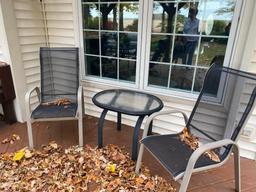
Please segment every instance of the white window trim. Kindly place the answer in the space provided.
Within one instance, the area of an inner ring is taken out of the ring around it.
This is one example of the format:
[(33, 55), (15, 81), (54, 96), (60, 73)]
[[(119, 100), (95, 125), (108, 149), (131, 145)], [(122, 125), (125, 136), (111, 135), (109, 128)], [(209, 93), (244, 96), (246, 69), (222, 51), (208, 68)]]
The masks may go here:
[[(175, 90), (161, 87), (153, 86), (147, 86), (148, 79), (148, 75), (150, 51), (151, 35), (153, 0), (144, 1), (142, 0), (139, 1), (139, 6), (142, 11), (139, 12), (138, 33), (137, 53), (136, 64), (136, 77), (135, 84), (118, 80), (109, 79), (105, 78), (99, 78), (91, 76), (86, 76), (85, 68), (84, 51), (83, 33), (82, 14), (82, 4), (80, 0), (75, 3), (78, 11), (78, 29), (75, 31), (78, 31), (80, 51), (80, 64), (81, 82), (85, 82), (96, 83), (106, 85), (133, 89), (150, 93), (155, 93), (159, 95), (168, 96), (191, 100), (195, 100), (198, 95), (194, 93), (183, 91)], [(236, 4), (235, 13), (233, 17), (233, 24), (230, 30), (230, 34), (234, 34), (229, 37), (225, 57), (224, 66), (230, 66), (230, 63), (232, 63), (234, 57), (235, 49), (237, 42), (236, 42), (239, 30), (239, 19), (244, 5), (243, 0), (237, 0)]]
[[(141, 61), (141, 52), (142, 54), (141, 47), (142, 32), (143, 12), (145, 11), (139, 11), (138, 25), (137, 38), (137, 50), (136, 65), (136, 69), (135, 76), (136, 74), (135, 83), (131, 82), (119, 80), (117, 80), (109, 78), (101, 78), (97, 77), (89, 76), (86, 75), (86, 70), (84, 56), (84, 47), (83, 32), (84, 32), (82, 20), (82, 4), (80, 0), (77, 4), (78, 9), (79, 25), (79, 33), (80, 45), (81, 71), (81, 81), (96, 82), (102, 84), (104, 84), (113, 86), (132, 88), (138, 90), (139, 90), (140, 81)], [(138, 3), (140, 10), (143, 10), (143, 0), (140, 0)], [(112, 31), (113, 32), (119, 32), (119, 28), (118, 30)], [(102, 31), (107, 31), (105, 30), (99, 30)], [(120, 2), (123, 3), (127, 3), (125, 2)], [(114, 2), (112, 3), (116, 3), (118, 2)], [(107, 55), (106, 58), (108, 57)]]

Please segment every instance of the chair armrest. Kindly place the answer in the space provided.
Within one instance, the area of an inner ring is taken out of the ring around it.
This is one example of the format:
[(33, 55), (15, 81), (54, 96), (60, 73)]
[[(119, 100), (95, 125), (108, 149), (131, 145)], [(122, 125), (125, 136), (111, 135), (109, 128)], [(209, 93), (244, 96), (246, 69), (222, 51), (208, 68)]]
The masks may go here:
[(183, 112), (178, 110), (168, 110), (166, 111), (162, 111), (155, 113), (154, 113), (148, 117), (148, 118), (145, 124), (143, 134), (142, 139), (146, 137), (147, 135), (150, 124), (153, 120), (156, 117), (162, 115), (172, 114), (177, 113), (181, 113), (183, 115), (185, 124), (187, 124), (188, 119), (187, 115)]
[(221, 140), (205, 144), (196, 149), (192, 154), (188, 162), (188, 164), (187, 168), (192, 166), (193, 168), (194, 166), (194, 165), (200, 156), (207, 151), (212, 150), (216, 148), (217, 148), (232, 144), (232, 145), (236, 145), (234, 146), (238, 147), (236, 143), (230, 139), (225, 139)]
[(84, 107), (84, 100), (83, 91), (83, 87), (81, 86), (79, 86), (77, 95), (78, 109), (79, 116), (81, 113), (82, 117), (84, 113), (83, 114), (84, 109), (83, 111)]
[(41, 102), (40, 89), (37, 87), (30, 89), (25, 95), (25, 103), (26, 111), (27, 115), (30, 115), (31, 113), (31, 108), (30, 104), (31, 94), (35, 91), (36, 91), (39, 102)]
[[(201, 155), (203, 155), (203, 153), (210, 150), (232, 144), (235, 148), (234, 152), (238, 159), (239, 157), (239, 148), (237, 144), (233, 141), (229, 139), (224, 139), (222, 140), (206, 144), (201, 146), (194, 151), (191, 156), (189, 160), (185, 171), (184, 174), (185, 175), (181, 174), (174, 179), (177, 180), (181, 178), (183, 175), (183, 181), (180, 188), (180, 191), (184, 191), (186, 190), (190, 179), (193, 172), (194, 172), (194, 168), (195, 164)], [(227, 159), (227, 157), (225, 160), (215, 165), (199, 168), (197, 169), (198, 171), (201, 170), (209, 169), (209, 167), (213, 168), (214, 167), (224, 164)]]

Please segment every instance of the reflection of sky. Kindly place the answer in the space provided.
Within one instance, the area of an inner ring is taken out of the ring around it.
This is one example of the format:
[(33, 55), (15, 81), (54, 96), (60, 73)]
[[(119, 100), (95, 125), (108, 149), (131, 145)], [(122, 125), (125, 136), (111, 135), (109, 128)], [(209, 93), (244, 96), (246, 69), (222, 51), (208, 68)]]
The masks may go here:
[[(206, 18), (210, 15), (212, 15), (215, 20), (225, 20), (229, 21), (232, 19), (233, 13), (224, 13), (218, 14), (217, 11), (222, 9), (225, 8), (229, 8), (228, 5), (228, 4), (230, 1), (217, 0), (213, 1), (214, 0), (206, 1), (208, 0), (203, 0), (199, 2), (198, 8), (199, 12), (198, 13), (197, 18), (201, 18), (208, 19)], [(154, 7), (154, 14), (162, 14), (163, 10), (162, 6), (159, 5)], [(186, 18), (188, 15), (188, 8), (182, 8), (178, 11), (180, 15), (184, 15)]]
[[(198, 13), (197, 18), (203, 18), (208, 19), (206, 18), (210, 15), (213, 15), (213, 18), (216, 20), (226, 20), (228, 21), (232, 19), (232, 15), (234, 15), (230, 13), (226, 13), (218, 14), (217, 11), (224, 8), (228, 8), (228, 2), (229, 4), (230, 0), (201, 0), (198, 7), (199, 12)], [(138, 17), (137, 13), (135, 14), (132, 12), (124, 11), (124, 13), (123, 14), (125, 19), (138, 19)], [(99, 15), (99, 11), (98, 11), (95, 6), (94, 8), (90, 9), (90, 13), (92, 17), (98, 17)], [(154, 8), (154, 14), (162, 14), (163, 10), (163, 8), (159, 5), (155, 7)], [(186, 18), (188, 15), (188, 9), (181, 8), (179, 11), (180, 16), (181, 15), (184, 15)], [(113, 11), (110, 12), (112, 13), (108, 15), (109, 18), (113, 18)]]
[[(129, 12), (125, 10), (124, 9), (123, 14), (124, 19), (138, 19), (138, 12), (134, 13), (135, 12)], [(90, 9), (90, 15), (93, 17), (97, 17), (99, 16), (99, 12), (96, 7), (94, 7)], [(113, 18), (113, 12), (112, 10), (108, 16), (108, 18)]]

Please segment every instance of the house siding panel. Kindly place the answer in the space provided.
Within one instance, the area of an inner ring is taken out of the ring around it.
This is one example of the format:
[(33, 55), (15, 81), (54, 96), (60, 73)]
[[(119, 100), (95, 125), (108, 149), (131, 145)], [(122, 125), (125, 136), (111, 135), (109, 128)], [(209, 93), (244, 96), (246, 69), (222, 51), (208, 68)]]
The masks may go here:
[[(43, 17), (41, 10), (40, 0), (14, 0), (14, 9), (16, 18), (18, 34), (20, 48), (21, 50), (21, 55), (23, 63), (22, 64), (24, 68), (25, 72), (27, 90), (28, 90), (37, 86), (40, 86), (40, 75), (39, 48), (46, 45), (45, 40), (45, 35)], [(34, 107), (38, 102), (37, 97), (33, 93), (31, 101)]]

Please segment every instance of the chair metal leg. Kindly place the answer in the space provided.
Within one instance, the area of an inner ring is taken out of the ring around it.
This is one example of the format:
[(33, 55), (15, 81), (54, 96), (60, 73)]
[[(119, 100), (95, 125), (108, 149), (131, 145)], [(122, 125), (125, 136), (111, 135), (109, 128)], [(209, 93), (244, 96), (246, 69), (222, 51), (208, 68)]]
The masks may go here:
[(148, 137), (150, 135), (152, 135), (152, 130), (153, 124), (153, 120), (152, 120), (149, 126), (148, 135), (147, 133)]
[(79, 146), (82, 147), (83, 147), (83, 115), (81, 114), (79, 114), (78, 123), (78, 127), (79, 131), (78, 129), (79, 135)]
[(235, 180), (235, 190), (238, 192), (242, 191), (241, 190), (241, 186), (240, 171), (240, 154), (238, 146), (234, 145), (233, 147), (234, 157), (234, 164)]
[(28, 136), (29, 144), (29, 148), (34, 148), (33, 139), (32, 124), (31, 119), (27, 119), (27, 126)]
[(98, 146), (100, 149), (103, 145), (103, 126), (106, 114), (107, 114), (108, 110), (106, 109), (105, 108), (101, 114), (98, 125)]
[(138, 174), (139, 174), (141, 166), (143, 156), (144, 150), (144, 144), (141, 143), (139, 152), (136, 164), (135, 173)]
[(118, 112), (117, 115), (117, 130), (120, 131), (121, 129), (121, 113)]
[(133, 136), (132, 151), (132, 160), (136, 160), (137, 158), (138, 144), (138, 140), (140, 128), (144, 118), (144, 116), (140, 116), (137, 121), (134, 129)]

